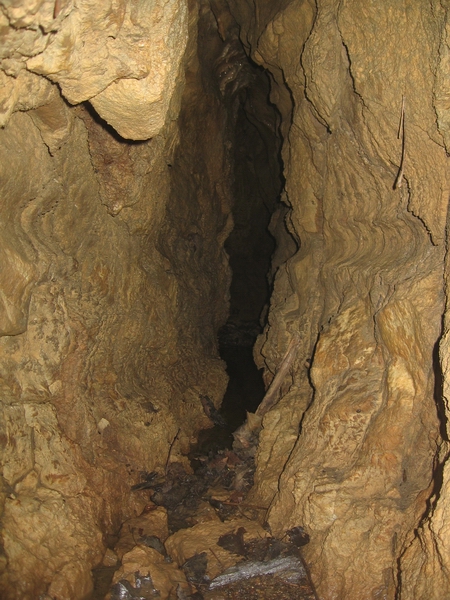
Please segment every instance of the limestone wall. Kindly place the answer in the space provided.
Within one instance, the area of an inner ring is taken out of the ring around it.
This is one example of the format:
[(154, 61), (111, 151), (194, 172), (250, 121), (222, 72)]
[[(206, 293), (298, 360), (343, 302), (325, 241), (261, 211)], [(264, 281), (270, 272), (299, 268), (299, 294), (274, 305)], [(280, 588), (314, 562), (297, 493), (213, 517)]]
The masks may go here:
[(203, 393), (219, 404), (228, 381), (216, 347), (216, 333), (227, 317), (230, 273), (222, 245), (231, 227), (229, 177), (220, 103), (214, 95), (202, 89), (197, 53), (198, 7), (179, 2), (137, 3), (133, 2), (2, 2), (2, 129), (0, 133), (1, 228), (0, 405), (2, 555), (0, 581), (1, 597), (34, 600), (45, 591), (53, 598), (72, 600), (85, 597), (92, 589), (91, 568), (100, 562), (109, 536), (116, 534), (123, 520), (140, 512), (148, 500), (147, 492), (130, 492), (130, 487), (153, 470), (164, 472), (166, 462), (185, 455), (198, 430), (211, 425), (199, 398)]
[[(272, 100), (283, 114), (285, 201), (292, 209), (287, 222), (300, 245), (298, 253), (278, 269), (268, 325), (256, 348), (257, 361), (265, 367), (268, 382), (296, 332), (302, 337), (294, 368), (285, 384), (279, 404), (265, 416), (259, 452), (254, 498), (270, 506), (269, 521), (276, 534), (296, 525), (305, 526), (312, 539), (304, 551), (321, 599), (403, 598), (407, 600), (444, 597), (450, 590), (446, 572), (450, 559), (446, 538), (448, 468), (441, 468), (447, 452), (438, 350), (445, 301), (444, 267), (448, 197), (448, 82), (447, 10), (441, 3), (384, 1), (376, 3), (296, 0), (269, 7), (261, 1), (253, 14), (252, 3), (232, 2), (232, 11), (242, 26), (241, 37), (247, 42), (252, 58), (271, 72), (273, 80)], [(440, 349), (446, 394), (448, 341), (445, 335)], [(404, 128), (399, 129), (404, 98)]]
[[(2, 543), (0, 585), (6, 599), (34, 599), (44, 592), (61, 600), (83, 598), (92, 590), (91, 568), (100, 561), (108, 538), (126, 518), (141, 511), (148, 497), (129, 488), (147, 472), (164, 469), (169, 455), (180, 460), (199, 429), (210, 425), (198, 396), (205, 393), (218, 405), (225, 390), (226, 376), (216, 348), (216, 332), (227, 316), (230, 275), (222, 245), (231, 229), (231, 136), (225, 107), (210, 75), (227, 30), (239, 26), (241, 40), (253, 60), (271, 73), (271, 100), (280, 113), (287, 227), (272, 224), (278, 238), (274, 289), (267, 326), (254, 351), (268, 384), (294, 336), (300, 336), (298, 352), (278, 402), (264, 417), (252, 496), (255, 504), (268, 506), (269, 524), (277, 535), (298, 524), (306, 528), (312, 540), (303, 550), (321, 599), (440, 599), (450, 594), (448, 524), (448, 294), (447, 259), (449, 49), (447, 3), (434, 1), (284, 0), (213, 0), (215, 21), (206, 3), (44, 0), (16, 2), (0, 1), (0, 228), (0, 411)], [(203, 23), (197, 47), (197, 22)]]

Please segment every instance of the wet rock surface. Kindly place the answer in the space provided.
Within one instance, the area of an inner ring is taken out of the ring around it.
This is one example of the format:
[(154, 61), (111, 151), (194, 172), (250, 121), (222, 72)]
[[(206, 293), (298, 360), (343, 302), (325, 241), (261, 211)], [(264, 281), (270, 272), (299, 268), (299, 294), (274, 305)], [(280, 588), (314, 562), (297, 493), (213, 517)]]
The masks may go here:
[[(348, 1), (258, 3), (258, 15), (249, 21), (250, 4), (231, 1), (229, 7), (242, 28), (252, 59), (270, 70), (273, 80), (272, 97), (282, 116), (281, 128), (289, 139), (282, 150), (289, 229), (300, 245), (298, 251), (278, 268), (267, 326), (256, 345), (255, 355), (269, 383), (296, 334), (300, 340), (298, 353), (282, 387), (279, 401), (264, 416), (256, 461), (255, 485), (249, 497), (257, 504), (271, 504), (268, 519), (274, 533), (301, 522), (314, 535), (304, 552), (321, 598), (367, 599), (377, 597), (410, 599), (428, 597), (439, 598), (448, 587), (439, 574), (431, 581), (440, 547), (448, 563), (447, 545), (438, 533), (448, 503), (446, 479), (438, 493), (442, 461), (447, 457), (448, 435), (439, 419), (443, 399), (434, 384), (439, 368), (433, 358), (442, 331), (444, 259), (448, 200), (448, 158), (440, 111), (442, 55), (448, 56), (447, 9), (419, 1), (409, 8), (389, 0), (377, 5)], [(404, 136), (398, 136), (404, 100)], [(447, 345), (441, 350), (441, 359), (446, 366)], [(437, 66), (433, 75), (425, 65), (429, 61)]]

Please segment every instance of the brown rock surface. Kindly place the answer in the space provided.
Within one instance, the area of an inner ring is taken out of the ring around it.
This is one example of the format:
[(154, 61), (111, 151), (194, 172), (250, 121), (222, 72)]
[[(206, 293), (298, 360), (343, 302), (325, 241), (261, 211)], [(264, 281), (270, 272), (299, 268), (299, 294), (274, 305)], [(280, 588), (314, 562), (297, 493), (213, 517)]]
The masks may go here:
[(167, 538), (169, 534), (168, 532), (167, 513), (163, 507), (158, 507), (152, 506), (150, 510), (147, 509), (142, 515), (129, 519), (122, 524), (119, 541), (115, 546), (115, 550), (120, 560), (125, 553), (130, 551), (136, 546), (139, 539), (148, 536), (155, 536), (163, 543)]
[[(182, 461), (199, 429), (211, 425), (199, 398), (204, 393), (218, 406), (227, 382), (218, 354), (216, 335), (227, 316), (230, 273), (223, 245), (230, 231), (234, 157), (246, 155), (232, 152), (239, 96), (258, 104), (248, 69), (221, 54), (236, 30), (254, 62), (271, 72), (270, 99), (279, 112), (285, 191), (270, 229), (279, 241), (272, 268), (275, 280), (268, 323), (254, 350), (268, 385), (294, 336), (301, 339), (294, 362), (281, 386), (280, 398), (264, 417), (250, 502), (269, 507), (268, 520), (275, 535), (302, 524), (312, 540), (303, 550), (321, 599), (439, 600), (450, 595), (448, 420), (449, 409), (448, 228), (449, 79), (448, 6), (435, 0), (362, 2), (358, 0), (215, 0), (210, 4), (173, 0), (149, 3), (48, 0), (0, 2), (0, 366), (1, 524), (0, 587), (6, 600), (36, 600), (40, 595), (65, 600), (87, 597), (92, 587), (90, 571), (104, 557), (106, 536), (118, 533), (121, 523), (142, 513), (149, 493), (129, 488), (154, 470), (163, 475), (170, 458)], [(154, 550), (138, 548), (130, 558), (130, 572)], [(264, 172), (264, 192), (273, 183)], [(205, 528), (222, 525), (212, 522), (195, 526)]]
[(181, 566), (189, 559), (196, 555), (205, 552), (207, 557), (207, 576), (212, 579), (243, 558), (222, 547), (218, 543), (220, 537), (230, 533), (234, 533), (243, 527), (243, 538), (246, 543), (250, 539), (262, 539), (270, 535), (258, 523), (243, 519), (237, 519), (232, 521), (218, 522), (212, 521), (198, 524), (188, 529), (180, 530), (168, 538), (165, 544), (168, 554)]
[[(290, 225), (302, 248), (278, 270), (267, 330), (258, 343), (259, 362), (273, 373), (295, 332), (303, 338), (296, 363), (278, 405), (264, 417), (253, 496), (258, 503), (272, 502), (269, 521), (276, 534), (300, 524), (307, 528), (312, 541), (304, 550), (321, 598), (393, 598), (397, 592), (403, 598), (441, 597), (447, 586), (438, 575), (435, 587), (429, 580), (445, 547), (427, 524), (435, 469), (445, 448), (440, 437), (437, 411), (435, 347), (440, 335), (444, 299), (443, 280), (444, 243), (449, 184), (447, 158), (442, 133), (445, 127), (443, 70), (448, 50), (445, 40), (446, 10), (421, 1), (407, 6), (395, 2), (372, 3), (327, 1), (278, 3), (278, 14), (259, 3), (254, 20), (246, 18), (247, 3), (231, 3), (254, 59), (271, 71), (274, 81), (272, 98), (279, 108), (290, 136), (284, 147), (287, 203), (291, 206)], [(405, 100), (405, 139), (397, 139), (403, 96)], [(447, 499), (435, 497), (436, 523), (441, 522)], [(392, 189), (401, 167), (402, 143), (405, 151), (402, 185)], [(421, 522), (426, 531), (415, 539), (414, 532)], [(434, 104), (437, 88), (439, 101), (437, 122)], [(427, 565), (428, 552), (435, 556)]]
[(175, 564), (166, 562), (163, 556), (153, 549), (139, 546), (124, 555), (122, 559), (122, 566), (114, 573), (113, 583), (116, 583), (124, 579), (130, 582), (131, 586), (135, 587), (135, 574), (139, 573), (144, 576), (150, 574), (151, 580), (155, 589), (159, 592), (155, 597), (166, 598), (177, 593), (189, 594), (190, 587), (184, 575), (183, 571), (177, 568)]
[(186, 3), (182, 0), (146, 3), (134, 3), (126, 1), (93, 3), (85, 0), (75, 3), (63, 0), (41, 1), (32, 3), (18, 3), (2, 2), (1, 64), (2, 98), (0, 125), (4, 125), (13, 111), (34, 108), (46, 103), (51, 86), (41, 75), (58, 84), (64, 97), (73, 105), (90, 99), (97, 112), (125, 138), (141, 140), (156, 136), (164, 125), (177, 82), (182, 85), (181, 62), (186, 49), (188, 33), (188, 12)]
[[(122, 522), (141, 513), (148, 501), (148, 491), (130, 491), (131, 486), (141, 480), (141, 473), (164, 472), (169, 455), (172, 461), (187, 451), (198, 430), (211, 425), (199, 397), (204, 393), (218, 405), (225, 390), (227, 378), (217, 351), (216, 331), (226, 318), (229, 271), (222, 244), (229, 230), (229, 191), (220, 102), (201, 87), (196, 56), (196, 9), (191, 16), (189, 83), (179, 122), (171, 122), (149, 142), (127, 143), (84, 107), (70, 108), (50, 84), (50, 93), (15, 108), (35, 110), (14, 113), (0, 133), (2, 253), (0, 367), (1, 410), (0, 433), (2, 471), (0, 504), (4, 553), (1, 562), (0, 586), (4, 599), (34, 600), (46, 592), (59, 600), (84, 598), (92, 586), (90, 569), (100, 563), (105, 550), (103, 536), (116, 535)], [(1, 13), (15, 23), (17, 35), (43, 35), (39, 19), (49, 20), (48, 3), (39, 6), (10, 6)], [(58, 23), (76, 12), (63, 2)], [(91, 51), (89, 58), (94, 67), (111, 68)], [(207, 153), (204, 148), (213, 132), (216, 146)], [(204, 113), (193, 114), (198, 99), (206, 107)], [(169, 99), (172, 95), (169, 82), (161, 83)], [(184, 11), (182, 4), (171, 4), (175, 13)], [(205, 122), (205, 113), (211, 124), (204, 130), (197, 124)], [(49, 33), (47, 39), (57, 40), (59, 33)], [(72, 81), (88, 79), (81, 72)]]

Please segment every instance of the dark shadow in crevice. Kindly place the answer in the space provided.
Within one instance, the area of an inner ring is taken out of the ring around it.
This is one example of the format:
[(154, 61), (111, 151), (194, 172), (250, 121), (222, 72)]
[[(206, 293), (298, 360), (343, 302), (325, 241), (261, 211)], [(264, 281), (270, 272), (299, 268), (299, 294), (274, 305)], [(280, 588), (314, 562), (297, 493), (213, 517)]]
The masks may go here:
[[(215, 66), (218, 91), (228, 112), (228, 128), (231, 142), (230, 155), (232, 162), (234, 204), (232, 208), (234, 227), (225, 243), (232, 275), (230, 290), (230, 309), (228, 321), (218, 333), (220, 356), (226, 363), (229, 382), (220, 411), (226, 426), (216, 425), (211, 429), (200, 432), (198, 444), (192, 453), (207, 454), (232, 446), (233, 432), (244, 423), (248, 412), (255, 412), (266, 392), (261, 371), (257, 368), (253, 356), (253, 347), (266, 322), (274, 276), (272, 260), (276, 249), (276, 241), (271, 229), (271, 221), (275, 212), (281, 205), (280, 198), (284, 184), (281, 150), (282, 141), (279, 132), (280, 116), (270, 100), (270, 82), (266, 71), (246, 57), (239, 40), (227, 40)], [(230, 76), (235, 73), (235, 80)]]
[(245, 420), (247, 411), (254, 412), (260, 403), (265, 393), (265, 389), (261, 373), (258, 369), (253, 359), (252, 346), (232, 345), (221, 345), (220, 350), (221, 358), (226, 362), (229, 381), (220, 410), (220, 414), (224, 420), (224, 425), (215, 425), (210, 429), (204, 430), (199, 433), (198, 442), (192, 449), (191, 458), (201, 455), (212, 455), (223, 449), (232, 447), (233, 439), (233, 433)]
[(434, 398), (436, 405), (437, 413), (439, 421), (439, 428), (442, 439), (447, 442), (449, 441), (447, 429), (447, 420), (446, 410), (443, 393), (443, 376), (440, 361), (439, 350), (441, 338), (438, 339), (433, 349), (433, 357), (432, 359), (434, 375)]
[(111, 125), (98, 114), (92, 105), (88, 102), (84, 102), (83, 107), (93, 120), (93, 121), (99, 125), (113, 137), (119, 143), (132, 146), (133, 145), (142, 145), (147, 143), (151, 140), (135, 140), (123, 138)]
[[(433, 348), (432, 361), (435, 381), (434, 384), (434, 396), (439, 424), (439, 433), (444, 443), (449, 441), (447, 429), (447, 419), (446, 410), (443, 393), (443, 377), (439, 352), (441, 339), (441, 335)], [(450, 453), (448, 452), (443, 456), (436, 455), (433, 470), (433, 489), (431, 494), (427, 501), (427, 506), (422, 519), (421, 524), (433, 513), (439, 499), (442, 488), (444, 477), (444, 468)]]

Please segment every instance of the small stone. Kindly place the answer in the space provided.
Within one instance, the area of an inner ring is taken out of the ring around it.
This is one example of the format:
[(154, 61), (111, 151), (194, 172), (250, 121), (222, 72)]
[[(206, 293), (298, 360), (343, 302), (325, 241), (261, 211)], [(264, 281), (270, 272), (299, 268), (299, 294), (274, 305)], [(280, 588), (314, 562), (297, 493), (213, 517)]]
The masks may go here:
[(104, 566), (109, 567), (116, 566), (118, 562), (118, 557), (116, 553), (111, 549), (108, 548), (105, 553), (102, 563)]

